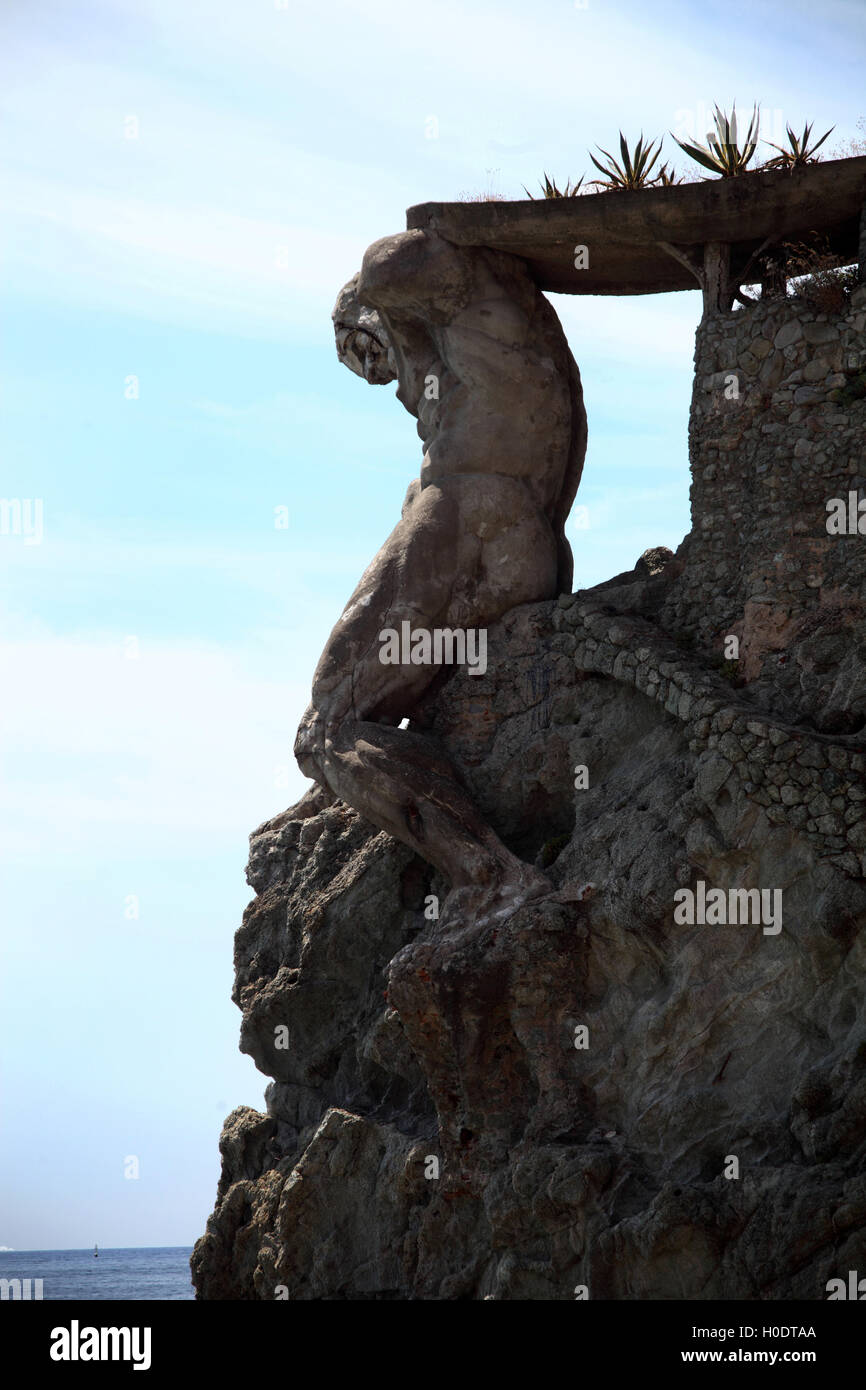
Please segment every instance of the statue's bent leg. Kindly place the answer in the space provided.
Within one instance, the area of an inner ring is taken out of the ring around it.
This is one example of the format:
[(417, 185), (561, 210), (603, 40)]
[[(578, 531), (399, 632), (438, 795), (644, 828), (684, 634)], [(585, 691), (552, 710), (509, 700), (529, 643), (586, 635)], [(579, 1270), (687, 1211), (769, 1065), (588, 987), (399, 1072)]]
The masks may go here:
[(556, 576), (556, 542), (548, 522), (530, 506), (521, 483), (486, 477), (480, 490), (477, 479), (467, 477), (448, 481), (448, 491), (434, 485), (421, 490), (361, 580), (329, 640), (315, 673), (312, 702), (299, 729), (295, 750), (302, 771), (440, 869), (455, 888), (494, 887), (512, 898), (550, 889), (548, 881), (511, 853), (479, 815), (452, 765), (431, 739), (393, 726), (412, 710), (441, 669), (441, 665), (384, 664), (379, 634), (409, 621), (413, 630), (484, 625), (515, 605), (538, 596), (539, 575), (552, 593)]

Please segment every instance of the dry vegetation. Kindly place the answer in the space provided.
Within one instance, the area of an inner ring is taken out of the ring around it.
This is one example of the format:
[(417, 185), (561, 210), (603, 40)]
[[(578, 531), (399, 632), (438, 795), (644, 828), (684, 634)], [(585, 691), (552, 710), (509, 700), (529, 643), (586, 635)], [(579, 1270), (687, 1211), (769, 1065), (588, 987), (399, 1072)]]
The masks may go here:
[(798, 298), (816, 312), (831, 315), (838, 315), (847, 308), (851, 295), (858, 283), (858, 269), (856, 265), (840, 267), (836, 256), (830, 251), (826, 238), (815, 238), (806, 242), (783, 244), (787, 256), (788, 294)]

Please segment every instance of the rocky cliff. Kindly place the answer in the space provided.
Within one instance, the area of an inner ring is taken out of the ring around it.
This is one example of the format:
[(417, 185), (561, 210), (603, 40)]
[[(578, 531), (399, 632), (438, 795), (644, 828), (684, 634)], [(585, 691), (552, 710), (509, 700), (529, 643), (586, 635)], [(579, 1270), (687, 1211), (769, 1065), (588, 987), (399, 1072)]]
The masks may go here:
[[(439, 925), (436, 913), (448, 887), (422, 859), (326, 795), (265, 823), (252, 835), (248, 880), (256, 893), (235, 940), (235, 1000), (243, 1014), (241, 1046), (271, 1080), (264, 1113), (239, 1108), (224, 1123), (218, 1203), (192, 1258), (198, 1297), (210, 1299), (825, 1299), (827, 1280), (866, 1268), (866, 744), (866, 535), (856, 532), (856, 502), (864, 496), (866, 289), (834, 317), (785, 299), (708, 318), (699, 329), (691, 430), (693, 529), (675, 556), (653, 551), (608, 584), (513, 610), (489, 632), (486, 675), (457, 670), (426, 698), (411, 720), (451, 756), (476, 803), (511, 850), (544, 868), (557, 891), (508, 915)], [(854, 497), (855, 532), (828, 531), (828, 501)]]

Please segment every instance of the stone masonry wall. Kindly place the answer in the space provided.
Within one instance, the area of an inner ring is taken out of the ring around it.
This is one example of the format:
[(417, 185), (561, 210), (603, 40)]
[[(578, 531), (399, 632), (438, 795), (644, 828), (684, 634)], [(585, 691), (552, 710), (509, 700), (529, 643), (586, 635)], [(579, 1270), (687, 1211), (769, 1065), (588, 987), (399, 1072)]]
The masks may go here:
[(561, 636), (554, 640), (554, 649), (568, 656), (581, 670), (601, 674), (632, 686), (684, 723), (692, 753), (712, 753), (711, 776), (715, 793), (733, 776), (748, 799), (765, 808), (770, 823), (794, 827), (809, 839), (818, 858), (826, 859), (851, 878), (866, 878), (866, 760), (863, 744), (837, 740), (771, 721), (749, 705), (747, 693), (738, 698), (727, 682), (674, 644), (655, 625), (633, 616), (613, 613), (589, 591), (560, 597), (552, 623)]
[(845, 589), (845, 602), (866, 597), (866, 536), (827, 534), (827, 500), (866, 492), (866, 288), (859, 287), (840, 315), (818, 314), (801, 299), (777, 297), (705, 318), (697, 330), (690, 428), (692, 534), (688, 542), (688, 584), (677, 585), (662, 614), (667, 629), (693, 636), (704, 646), (718, 646), (729, 632), (740, 636), (742, 668), (748, 676), (759, 673), (765, 653), (787, 648), (795, 622)]

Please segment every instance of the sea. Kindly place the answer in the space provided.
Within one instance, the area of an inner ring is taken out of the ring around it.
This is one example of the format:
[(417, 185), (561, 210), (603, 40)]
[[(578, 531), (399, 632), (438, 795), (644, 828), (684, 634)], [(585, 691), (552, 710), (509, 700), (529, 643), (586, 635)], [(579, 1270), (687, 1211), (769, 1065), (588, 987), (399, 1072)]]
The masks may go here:
[[(189, 1263), (192, 1247), (154, 1247), (150, 1248), (100, 1248), (96, 1259), (92, 1248), (83, 1250), (29, 1251), (0, 1251), (0, 1279), (42, 1279), (42, 1297), (44, 1301), (55, 1300), (192, 1300), (196, 1296), (191, 1282)], [(35, 1294), (36, 1286), (31, 1282), (31, 1297)]]

